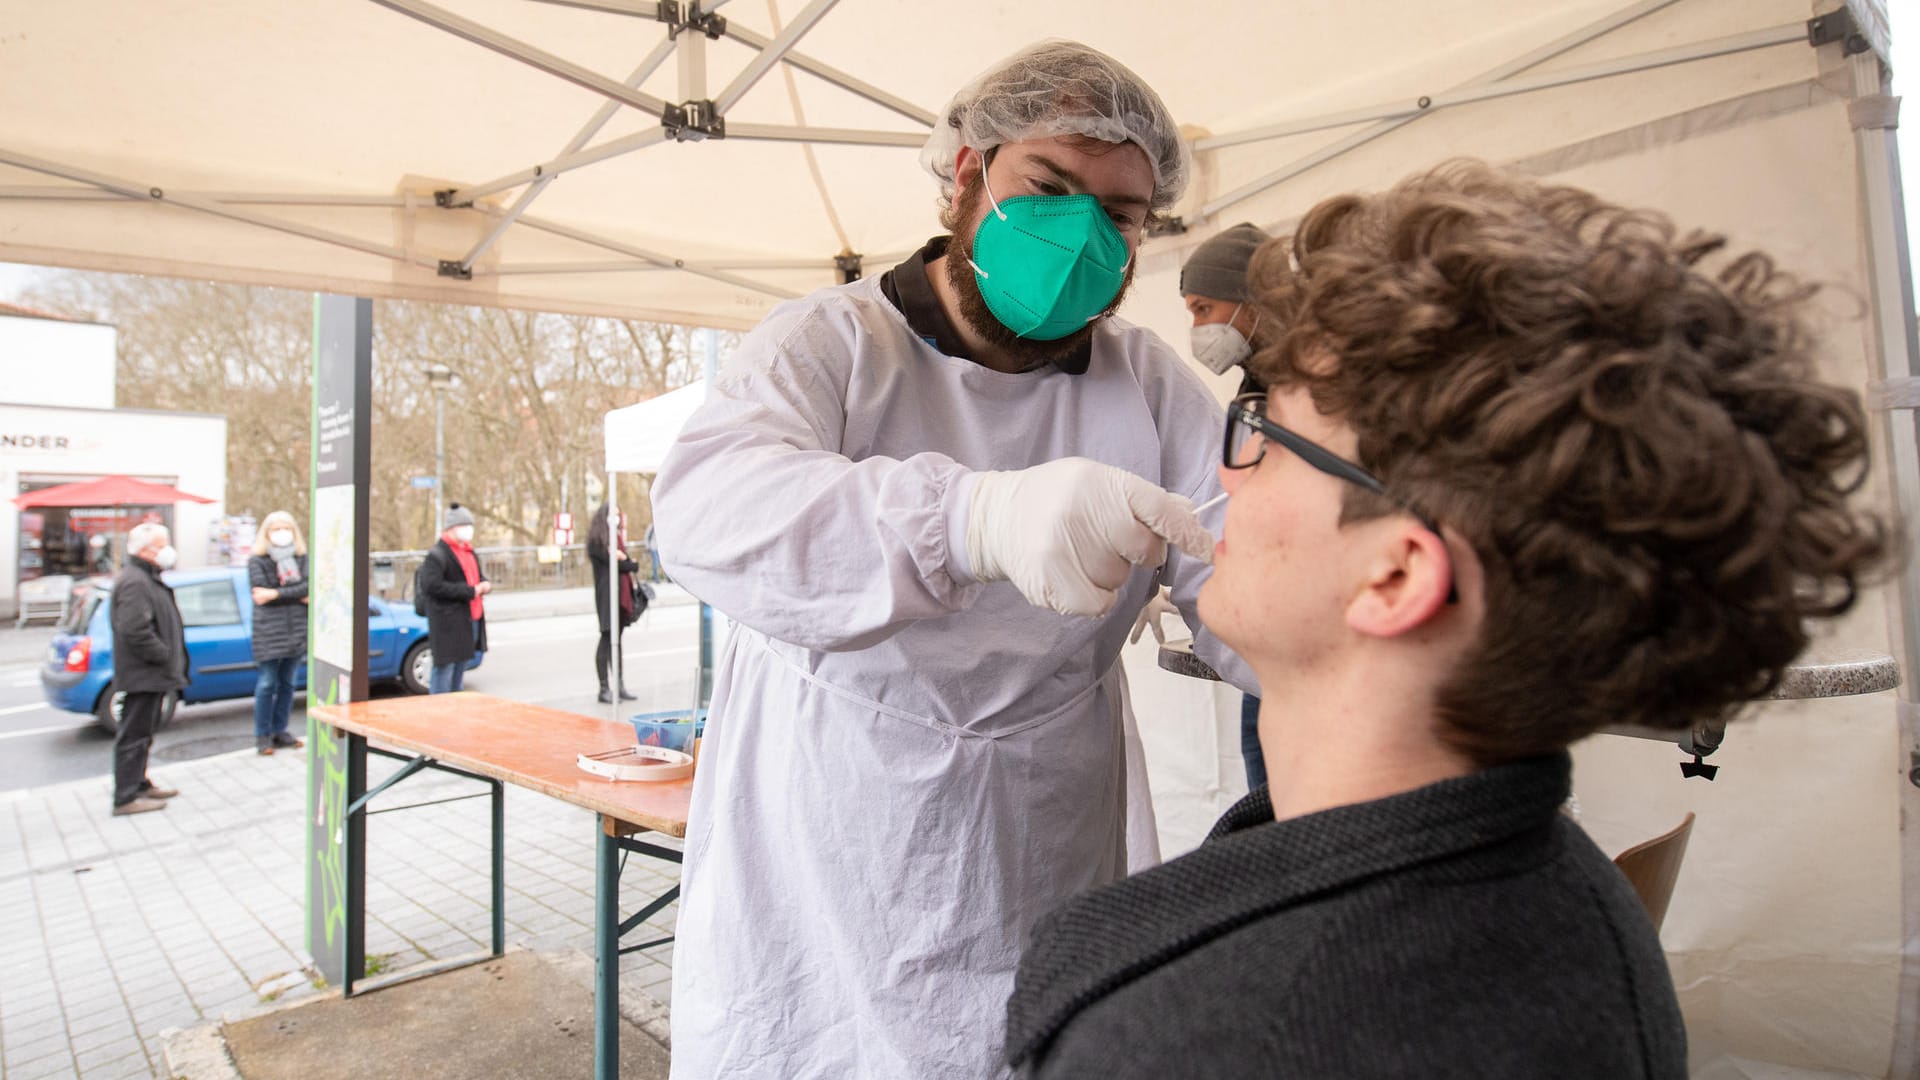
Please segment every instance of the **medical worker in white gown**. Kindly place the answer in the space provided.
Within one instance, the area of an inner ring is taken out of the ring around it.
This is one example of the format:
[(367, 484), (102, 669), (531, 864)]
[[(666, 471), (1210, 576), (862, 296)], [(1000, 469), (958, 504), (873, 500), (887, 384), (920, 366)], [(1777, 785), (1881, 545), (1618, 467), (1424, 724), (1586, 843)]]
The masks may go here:
[[(1052, 905), (1128, 872), (1127, 796), (1145, 806), (1144, 771), (1123, 749), (1130, 720), (1119, 654), (1136, 614), (1162, 582), (1190, 623), (1214, 540), (1191, 507), (1215, 494), (1222, 408), (1161, 339), (1115, 317), (1148, 216), (1171, 205), (1185, 183), (1189, 161), (1160, 99), (1119, 63), (1084, 47), (1056, 41), (1018, 53), (959, 92), (922, 157), (942, 184), (942, 223), (953, 230), (887, 273), (781, 305), (742, 343), (668, 457), (652, 490), (662, 558), (675, 580), (739, 624), (721, 654), (687, 835), (672, 1001), (673, 1077), (962, 1078), (1001, 1076), (1006, 997), (1030, 925)], [(1255, 688), (1243, 665), (1200, 628), (1194, 649), (1245, 690)]]

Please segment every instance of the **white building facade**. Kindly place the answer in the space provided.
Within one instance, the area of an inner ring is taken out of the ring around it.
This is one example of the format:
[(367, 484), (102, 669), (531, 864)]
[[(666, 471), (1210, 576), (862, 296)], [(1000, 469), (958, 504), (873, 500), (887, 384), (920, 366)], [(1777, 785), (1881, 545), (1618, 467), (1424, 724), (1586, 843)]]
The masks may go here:
[[(20, 582), (64, 574), (112, 573), (128, 529), (142, 521), (158, 520), (171, 526), (182, 566), (206, 565), (214, 528), (224, 514), (227, 424), (223, 416), (115, 408), (116, 330), (111, 326), (75, 321), (0, 304), (0, 495), (0, 617), (10, 617), (17, 610)], [(148, 506), (17, 508), (12, 499), (27, 492), (119, 474), (170, 486), (215, 502)]]

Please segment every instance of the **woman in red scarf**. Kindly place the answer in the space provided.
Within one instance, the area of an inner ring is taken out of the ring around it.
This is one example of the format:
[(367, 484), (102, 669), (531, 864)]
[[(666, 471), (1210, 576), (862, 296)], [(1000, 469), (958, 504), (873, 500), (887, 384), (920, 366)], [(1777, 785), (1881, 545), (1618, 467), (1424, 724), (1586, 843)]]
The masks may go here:
[(431, 694), (461, 691), (464, 673), (472, 660), (487, 649), (483, 599), (491, 590), (491, 584), (485, 579), (472, 546), (473, 520), (471, 513), (455, 502), (447, 512), (445, 529), (419, 569), (416, 588), (425, 599), (434, 664), (430, 681)]

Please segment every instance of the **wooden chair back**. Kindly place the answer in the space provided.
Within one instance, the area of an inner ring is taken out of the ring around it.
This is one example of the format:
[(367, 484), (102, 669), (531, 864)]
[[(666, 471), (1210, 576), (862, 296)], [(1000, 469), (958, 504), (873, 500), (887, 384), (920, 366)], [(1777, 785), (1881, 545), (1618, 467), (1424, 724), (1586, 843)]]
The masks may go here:
[(1626, 877), (1645, 906), (1656, 931), (1660, 928), (1666, 914), (1696, 816), (1690, 811), (1678, 826), (1666, 833), (1622, 851), (1613, 861)]

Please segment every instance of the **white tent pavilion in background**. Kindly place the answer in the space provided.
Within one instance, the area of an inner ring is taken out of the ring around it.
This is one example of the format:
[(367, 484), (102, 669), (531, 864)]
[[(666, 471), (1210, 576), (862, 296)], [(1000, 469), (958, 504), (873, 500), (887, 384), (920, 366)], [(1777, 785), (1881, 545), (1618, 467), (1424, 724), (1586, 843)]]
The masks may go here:
[[(941, 8), (912, 0), (334, 0), (98, 0), (88, 3), (0, 0), (0, 260), (278, 285), (343, 293), (622, 316), (744, 330), (782, 299), (890, 266), (935, 231), (934, 190), (915, 154), (951, 91), (999, 57), (1044, 36), (1075, 38), (1120, 57), (1158, 88), (1195, 143), (1197, 170), (1174, 227), (1146, 243), (1126, 317), (1183, 340), (1177, 267), (1195, 243), (1243, 219), (1279, 231), (1327, 194), (1378, 187), (1451, 156), (1469, 155), (1672, 213), (1829, 283), (1823, 367), (1875, 403), (1877, 461), (1870, 494), (1909, 522), (1920, 521), (1914, 334), (1885, 70), (1889, 33), (1883, 0), (1237, 0), (1172, 6), (1113, 0)], [(1671, 745), (1602, 735), (1575, 750), (1582, 821), (1610, 851), (1666, 830), (1691, 809), (1699, 818), (1663, 935), (1694, 1041), (1772, 1065), (1714, 1075), (1920, 1076), (1920, 789), (1905, 779), (1920, 737), (1912, 684), (1920, 633), (1920, 559), (1892, 585), (1874, 589), (1816, 651), (1899, 657), (1908, 686), (1891, 695), (1768, 704), (1727, 734), (1718, 781), (1681, 780)], [(1169, 850), (1179, 850), (1237, 790), (1236, 702), (1224, 691), (1157, 671), (1149, 650), (1126, 656)]]
[[(618, 512), (617, 477), (619, 473), (656, 474), (681, 430), (706, 398), (710, 380), (704, 379), (637, 404), (608, 412), (604, 417), (607, 483), (606, 488), (610, 519)], [(701, 657), (696, 680), (705, 680), (711, 659), (707, 638), (711, 631), (709, 610), (703, 602), (700, 609)], [(618, 589), (608, 589), (608, 625), (618, 627)], [(608, 553), (609, 581), (618, 581), (618, 554), (610, 544)], [(617, 691), (609, 711), (609, 718), (619, 723), (621, 704)], [(696, 685), (689, 705), (696, 710), (704, 704), (700, 685)], [(710, 361), (717, 342), (711, 331), (705, 334)], [(616, 652), (622, 647), (619, 634), (612, 638)], [(613, 670), (624, 673), (624, 667), (616, 662)]]
[(672, 444), (691, 416), (706, 399), (708, 383), (703, 380), (636, 404), (608, 412), (605, 417), (606, 469), (609, 473), (656, 473)]

